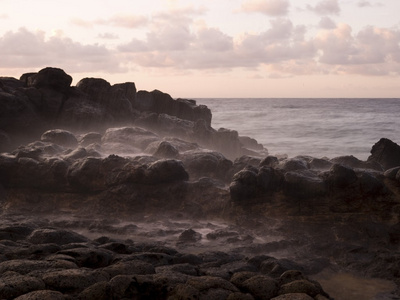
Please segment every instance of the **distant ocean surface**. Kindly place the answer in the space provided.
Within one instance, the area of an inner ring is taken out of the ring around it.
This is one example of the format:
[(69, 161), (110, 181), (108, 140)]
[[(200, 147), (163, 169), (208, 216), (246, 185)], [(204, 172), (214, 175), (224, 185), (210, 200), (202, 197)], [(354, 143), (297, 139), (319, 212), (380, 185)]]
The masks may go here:
[(212, 127), (217, 129), (222, 127), (237, 130), (240, 135), (253, 137), (267, 149), (271, 155), (286, 154), (290, 157), (301, 155), (308, 155), (319, 158), (324, 157), (332, 158), (344, 155), (352, 155), (362, 160), (366, 160), (370, 154), (371, 147), (381, 138), (386, 137), (400, 145), (400, 99), (309, 99), (305, 98), (293, 99), (274, 99), (270, 98), (262, 99), (249, 98), (249, 99), (209, 98), (205, 99), (196, 99), (198, 104), (208, 105), (212, 112)]

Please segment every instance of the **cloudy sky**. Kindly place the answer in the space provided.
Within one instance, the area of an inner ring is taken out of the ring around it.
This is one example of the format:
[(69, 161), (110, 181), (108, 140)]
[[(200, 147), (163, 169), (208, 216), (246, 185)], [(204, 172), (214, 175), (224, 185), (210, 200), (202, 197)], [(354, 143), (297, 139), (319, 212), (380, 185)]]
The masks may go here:
[(84, 77), (101, 77), (112, 83), (134, 81), (138, 89), (149, 90), (158, 89), (178, 97), (400, 97), (400, 0), (139, 0), (56, 0), (0, 0), (0, 76), (12, 76), (17, 77), (26, 72), (37, 71), (47, 66), (62, 68), (74, 78), (74, 84)]

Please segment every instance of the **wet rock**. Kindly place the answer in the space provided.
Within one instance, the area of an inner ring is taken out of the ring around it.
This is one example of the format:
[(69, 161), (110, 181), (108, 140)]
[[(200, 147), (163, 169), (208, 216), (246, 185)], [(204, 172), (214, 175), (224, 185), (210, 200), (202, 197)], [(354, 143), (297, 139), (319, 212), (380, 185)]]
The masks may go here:
[(293, 196), (303, 198), (308, 198), (319, 197), (323, 196), (327, 193), (328, 189), (326, 184), (323, 179), (319, 177), (312, 172), (308, 170), (303, 170), (301, 171), (294, 171), (285, 173), (284, 178), (285, 178), (284, 189), (287, 194)]
[(272, 298), (271, 300), (311, 300), (315, 299), (313, 298), (308, 295), (304, 293), (289, 293), (291, 294), (287, 294), (281, 295), (277, 297)]
[(111, 278), (118, 275), (142, 275), (153, 274), (155, 273), (155, 269), (153, 265), (147, 262), (142, 261), (138, 260), (133, 260), (129, 261), (117, 262), (102, 269), (105, 272), (109, 274)]
[(282, 169), (287, 172), (291, 171), (306, 170), (308, 169), (308, 163), (304, 159), (298, 158), (294, 158), (289, 160), (288, 160), (282, 165)]
[(234, 175), (233, 180), (229, 187), (231, 198), (234, 202), (239, 202), (254, 198), (257, 193), (257, 173), (252, 169), (247, 168), (239, 172)]
[(62, 250), (57, 253), (67, 255), (73, 257), (76, 261), (79, 267), (95, 268), (99, 268), (106, 267), (110, 265), (114, 257), (113, 253), (104, 249), (99, 249), (89, 247), (91, 248), (75, 248), (66, 250)]
[(373, 146), (371, 150), (371, 154), (368, 158), (367, 162), (376, 162), (380, 164), (383, 168), (385, 170), (399, 166), (400, 166), (400, 146), (390, 140), (386, 138), (382, 138)]
[(200, 295), (200, 291), (196, 288), (188, 284), (179, 284), (175, 286), (175, 287), (170, 293), (170, 298), (167, 299), (193, 299), (199, 299)]
[(299, 280), (296, 280), (286, 284), (284, 284), (280, 287), (279, 292), (280, 295), (294, 293), (303, 293), (308, 295), (312, 297), (314, 297), (317, 295), (322, 293), (322, 289), (320, 286), (313, 283), (307, 280), (303, 279)]
[(263, 166), (258, 170), (257, 179), (257, 185), (259, 189), (260, 189), (262, 193), (272, 193), (277, 191), (281, 189), (284, 181), (284, 176), (281, 170), (272, 168), (270, 167)]
[(238, 292), (236, 293), (231, 293), (226, 300), (254, 300), (254, 297), (250, 294), (246, 294)]
[(378, 171), (382, 171), (382, 168), (379, 163), (373, 161), (369, 161), (365, 162), (360, 160), (355, 157), (350, 155), (351, 156), (344, 156), (338, 157), (331, 159), (331, 162), (352, 168), (369, 169), (377, 170)]
[(72, 269), (77, 268), (76, 264), (66, 261), (59, 260), (57, 261), (44, 261), (38, 260), (18, 259), (12, 260), (4, 261), (0, 263), (0, 274), (8, 271), (12, 271), (17, 272), (22, 275), (30, 273), (34, 271), (38, 271), (52, 269)]
[(216, 152), (196, 152), (192, 153), (184, 154), (181, 158), (187, 170), (193, 178), (209, 177), (214, 179), (227, 180), (227, 174), (232, 166), (232, 162), (220, 153)]
[(80, 146), (84, 147), (89, 145), (92, 144), (101, 144), (102, 139), (102, 135), (100, 133), (94, 132), (88, 132), (90, 133), (86, 133), (79, 137), (78, 139)]
[(79, 191), (88, 192), (92, 192), (106, 189), (104, 176), (102, 172), (102, 160), (98, 158), (88, 157), (77, 161), (71, 165), (68, 171), (67, 178), (69, 183), (71, 187)]
[(312, 158), (309, 164), (310, 169), (319, 170), (328, 170), (332, 167), (333, 163), (327, 159)]
[(98, 282), (105, 281), (109, 281), (109, 276), (105, 272), (101, 272), (80, 268), (82, 269), (75, 269), (65, 270), (50, 272), (46, 273), (42, 278), (46, 285), (52, 289), (65, 293), (77, 292), (82, 291), (88, 287)]
[(153, 155), (157, 157), (166, 158), (177, 158), (179, 154), (179, 151), (170, 143), (166, 141), (164, 141), (160, 143), (157, 149), (154, 153)]
[(126, 153), (138, 153), (136, 152), (144, 151), (149, 144), (156, 141), (159, 141), (159, 137), (155, 134), (151, 132), (141, 128), (137, 127), (124, 127), (120, 128), (108, 128), (102, 138), (103, 148), (109, 151), (114, 154), (119, 152)]
[(34, 229), (32, 226), (24, 225), (12, 225), (8, 226), (6, 225), (0, 227), (0, 240), (7, 240), (16, 241), (24, 239), (31, 234)]
[(185, 264), (177, 264), (165, 266), (161, 266), (156, 268), (156, 272), (159, 273), (168, 273), (172, 272), (184, 274), (192, 276), (197, 276), (199, 275), (199, 271), (198, 267), (192, 265), (187, 263), (183, 263)]
[(184, 243), (196, 242), (200, 240), (201, 240), (202, 236), (201, 234), (197, 232), (192, 229), (188, 229), (184, 231), (179, 235), (179, 242)]
[(279, 278), (279, 283), (282, 285), (296, 280), (300, 280), (305, 279), (305, 277), (301, 271), (297, 270), (288, 270), (281, 274)]
[(334, 188), (344, 188), (349, 186), (355, 183), (358, 179), (356, 174), (353, 169), (352, 169), (348, 167), (337, 164), (334, 164), (327, 175), (327, 182)]
[(54, 243), (60, 245), (72, 243), (76, 243), (87, 242), (88, 239), (81, 235), (74, 232), (61, 229), (55, 229), (51, 228), (45, 229), (40, 228), (33, 231), (28, 238), (29, 243), (38, 244)]
[(261, 167), (265, 166), (266, 167), (272, 167), (272, 168), (276, 167), (279, 163), (279, 161), (277, 157), (273, 156), (267, 156), (260, 162), (259, 166)]
[(14, 299), (17, 300), (64, 300), (68, 299), (68, 296), (66, 296), (60, 292), (56, 291), (48, 290), (36, 290), (38, 291), (33, 291), (29, 293), (27, 293), (16, 298)]
[(167, 296), (167, 291), (165, 286), (159, 283), (153, 281), (153, 278), (148, 275), (137, 275), (133, 276), (119, 275), (110, 280), (110, 285), (113, 291), (114, 299), (121, 299), (125, 298), (130, 299), (147, 300), (154, 300), (163, 299)]
[(49, 142), (65, 147), (75, 148), (78, 144), (78, 141), (74, 134), (69, 131), (61, 129), (53, 129), (47, 131), (43, 133), (41, 137), (41, 141), (45, 142)]
[(202, 276), (200, 277), (193, 277), (188, 279), (187, 283), (200, 291), (202, 291), (212, 289), (221, 289), (233, 292), (239, 292), (239, 290), (233, 284), (228, 281), (218, 277), (206, 276)]
[(146, 182), (153, 184), (170, 182), (179, 181), (185, 181), (189, 179), (189, 176), (184, 167), (182, 162), (177, 160), (170, 159), (168, 160), (159, 160), (149, 165), (146, 171)]
[(277, 296), (278, 289), (278, 285), (276, 281), (270, 277), (262, 275), (258, 275), (250, 278), (243, 282), (242, 286), (244, 290), (252, 294), (255, 299), (265, 300), (270, 299)]
[(0, 299), (13, 299), (21, 295), (37, 290), (44, 289), (45, 285), (43, 281), (37, 278), (29, 276), (11, 276), (0, 279)]
[(99, 300), (104, 300), (113, 299), (113, 292), (111, 287), (109, 283), (105, 281), (101, 281), (94, 284), (90, 286), (85, 289), (78, 295), (78, 299), (81, 300), (90, 300), (94, 299)]

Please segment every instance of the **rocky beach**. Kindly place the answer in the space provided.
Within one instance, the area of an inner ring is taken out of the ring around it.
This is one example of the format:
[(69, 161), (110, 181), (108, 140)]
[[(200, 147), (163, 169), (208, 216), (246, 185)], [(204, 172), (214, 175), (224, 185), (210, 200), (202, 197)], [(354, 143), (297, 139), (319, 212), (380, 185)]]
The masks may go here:
[(211, 110), (191, 99), (175, 99), (161, 91), (137, 91), (133, 82), (112, 85), (102, 78), (84, 78), (71, 87), (72, 78), (60, 68), (45, 68), (36, 73), (25, 73), (19, 79), (0, 76), (0, 299), (268, 299), (282, 300), (367, 299), (400, 299), (400, 145), (384, 137), (371, 146), (371, 154), (365, 162), (352, 156), (324, 157), (274, 155), (254, 139), (227, 128), (213, 129)]

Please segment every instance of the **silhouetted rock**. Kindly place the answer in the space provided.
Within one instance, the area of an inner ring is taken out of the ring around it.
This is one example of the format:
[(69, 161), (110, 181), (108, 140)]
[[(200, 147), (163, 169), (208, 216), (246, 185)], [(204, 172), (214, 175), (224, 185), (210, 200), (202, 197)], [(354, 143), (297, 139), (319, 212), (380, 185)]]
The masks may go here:
[(371, 150), (371, 154), (367, 161), (370, 162), (376, 162), (380, 164), (383, 168), (385, 170), (399, 166), (400, 166), (400, 146), (388, 139), (382, 138), (374, 145)]
[(69, 88), (72, 82), (72, 77), (64, 72), (62, 69), (48, 67), (41, 70), (37, 73), (31, 73), (25, 74), (21, 76), (21, 81), (24, 81), (28, 87), (43, 88), (49, 88), (62, 91), (62, 92), (66, 92)]
[(323, 179), (319, 177), (311, 171), (307, 170), (303, 170), (299, 171), (293, 171), (285, 173), (284, 178), (285, 176), (285, 192), (289, 195), (306, 199), (311, 198), (324, 196), (328, 191), (327, 186)]
[(140, 111), (149, 111), (154, 112), (158, 114), (165, 114), (177, 117), (181, 119), (192, 121), (196, 121), (202, 119), (206, 121), (209, 126), (211, 123), (211, 112), (206, 106), (202, 105), (196, 105), (196, 101), (192, 100), (180, 99), (175, 100), (169, 95), (157, 90), (151, 92), (145, 91), (139, 91), (133, 104), (134, 108)]

